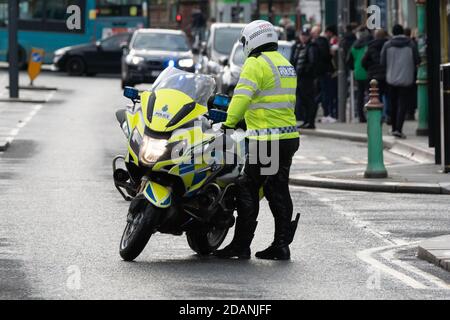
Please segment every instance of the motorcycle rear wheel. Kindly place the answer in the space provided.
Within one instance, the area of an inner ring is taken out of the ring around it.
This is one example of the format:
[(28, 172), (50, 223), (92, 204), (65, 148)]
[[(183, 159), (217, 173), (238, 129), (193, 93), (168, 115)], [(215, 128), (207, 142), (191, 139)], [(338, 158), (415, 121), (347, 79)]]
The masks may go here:
[(139, 212), (134, 215), (132, 221), (127, 223), (120, 242), (120, 256), (126, 261), (132, 261), (139, 256), (144, 249), (153, 233), (159, 217), (159, 210), (150, 204), (148, 204)]
[(191, 249), (200, 255), (205, 256), (210, 254), (220, 247), (227, 235), (229, 228), (214, 228), (210, 230), (205, 232), (194, 231), (186, 233), (188, 243)]

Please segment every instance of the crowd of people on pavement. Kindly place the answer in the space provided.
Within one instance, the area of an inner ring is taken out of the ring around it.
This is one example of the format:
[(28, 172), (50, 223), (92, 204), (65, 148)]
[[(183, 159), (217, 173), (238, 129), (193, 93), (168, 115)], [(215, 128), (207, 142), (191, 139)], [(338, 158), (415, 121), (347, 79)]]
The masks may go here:
[(335, 26), (328, 26), (323, 33), (320, 26), (304, 27), (300, 32), (292, 53), (291, 62), (296, 69), (298, 78), (296, 113), (297, 120), (301, 128), (314, 130), (319, 106), (323, 109), (323, 115), (318, 121), (325, 123), (333, 123), (337, 121), (338, 117), (338, 52), (341, 47), (346, 58), (346, 72), (350, 79), (352, 75), (355, 84), (356, 92), (349, 92), (348, 95), (355, 95), (355, 117), (362, 123), (367, 122), (364, 108), (368, 95), (369, 84), (372, 79), (377, 80), (384, 108), (383, 115), (383, 121), (392, 126), (391, 135), (400, 138), (406, 138), (402, 131), (404, 121), (414, 119), (415, 110), (417, 106), (416, 95), (416, 78), (417, 70), (420, 60), (417, 43), (410, 29), (406, 29), (399, 25), (394, 25), (391, 36), (384, 29), (370, 30), (365, 26), (348, 25), (341, 40)]

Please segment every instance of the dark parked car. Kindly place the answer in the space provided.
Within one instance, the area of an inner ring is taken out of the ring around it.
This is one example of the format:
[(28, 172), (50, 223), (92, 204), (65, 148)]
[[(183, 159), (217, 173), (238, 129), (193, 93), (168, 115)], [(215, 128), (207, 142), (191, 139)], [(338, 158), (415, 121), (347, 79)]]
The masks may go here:
[(190, 47), (185, 33), (181, 31), (162, 29), (138, 29), (133, 35), (128, 47), (124, 52), (122, 60), (122, 87), (129, 86), (133, 86), (140, 83), (152, 83), (166, 67), (171, 66), (194, 73), (195, 69), (194, 57)]
[(94, 75), (97, 73), (120, 73), (121, 69), (121, 60), (123, 51), (123, 47), (127, 45), (132, 35), (132, 33), (127, 32), (114, 35), (97, 42), (62, 48), (56, 51), (54, 55), (54, 64), (58, 70), (67, 72), (71, 75), (77, 75), (77, 76), (85, 74), (90, 75)]

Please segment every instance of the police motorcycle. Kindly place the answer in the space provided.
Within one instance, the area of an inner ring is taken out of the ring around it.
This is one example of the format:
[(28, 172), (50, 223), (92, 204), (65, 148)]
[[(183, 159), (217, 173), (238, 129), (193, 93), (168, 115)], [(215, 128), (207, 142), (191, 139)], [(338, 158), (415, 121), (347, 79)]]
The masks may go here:
[[(235, 182), (242, 173), (245, 157), (244, 134), (235, 133), (229, 150), (222, 140), (231, 139), (218, 129), (226, 117), (226, 110), (231, 99), (224, 95), (214, 95), (215, 81), (210, 76), (190, 73), (170, 67), (163, 71), (153, 85), (152, 90), (142, 92), (130, 87), (125, 88), (124, 95), (133, 102), (129, 107), (116, 112), (116, 117), (128, 141), (128, 148), (126, 156), (116, 156), (113, 161), (113, 176), (115, 186), (125, 200), (130, 201), (126, 226), (120, 242), (120, 255), (126, 261), (132, 261), (142, 252), (152, 235), (157, 232), (175, 235), (186, 234), (188, 246), (199, 255), (208, 255), (217, 249), (223, 242), (229, 229), (234, 225), (235, 195)], [(233, 161), (223, 161), (232, 157)]]

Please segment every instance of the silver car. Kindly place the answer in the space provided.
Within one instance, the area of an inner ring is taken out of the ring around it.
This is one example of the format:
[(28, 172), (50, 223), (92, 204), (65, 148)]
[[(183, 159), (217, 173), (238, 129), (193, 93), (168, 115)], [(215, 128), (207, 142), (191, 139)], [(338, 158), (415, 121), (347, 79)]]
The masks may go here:
[[(222, 93), (224, 93), (231, 96), (237, 83), (239, 79), (240, 75), (245, 59), (243, 52), (243, 48), (241, 42), (236, 42), (234, 45), (229, 58), (227, 61), (224, 61), (224, 67), (218, 76), (216, 80), (217, 84), (217, 90)], [(291, 42), (280, 40), (278, 43), (279, 47), (278, 51), (287, 59), (290, 60), (293, 47), (296, 42)]]

